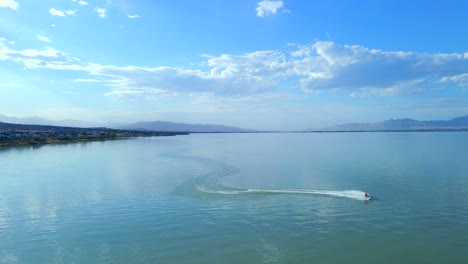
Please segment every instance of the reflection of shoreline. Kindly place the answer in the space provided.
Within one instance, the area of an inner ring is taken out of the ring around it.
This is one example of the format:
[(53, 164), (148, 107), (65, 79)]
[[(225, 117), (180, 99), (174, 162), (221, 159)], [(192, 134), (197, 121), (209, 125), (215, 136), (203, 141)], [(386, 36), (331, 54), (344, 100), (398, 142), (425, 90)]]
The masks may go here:
[(121, 137), (117, 138), (108, 138), (86, 139), (64, 140), (48, 140), (44, 142), (4, 142), (0, 143), (0, 149), (4, 148), (13, 147), (38, 147), (50, 144), (68, 144), (79, 143), (94, 142), (101, 141), (114, 140), (130, 138), (131, 137)]
[(112, 137), (96, 138), (86, 139), (88, 138), (81, 139), (65, 140), (55, 139), (47, 140), (44, 142), (27, 142), (29, 141), (21, 142), (1, 142), (0, 145), (0, 150), (4, 148), (15, 147), (38, 147), (51, 144), (67, 144), (82, 143), (97, 142), (101, 142), (111, 140), (116, 140), (127, 139), (137, 137), (153, 137), (151, 136), (129, 136), (125, 137)]

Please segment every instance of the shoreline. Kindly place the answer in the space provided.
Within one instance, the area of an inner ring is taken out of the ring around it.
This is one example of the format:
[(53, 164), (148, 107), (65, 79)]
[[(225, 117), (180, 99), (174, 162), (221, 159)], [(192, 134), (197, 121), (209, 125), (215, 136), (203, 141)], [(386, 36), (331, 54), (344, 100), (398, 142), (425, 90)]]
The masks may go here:
[(83, 128), (61, 127), (50, 126), (30, 125), (20, 125), (16, 124), (0, 123), (0, 147), (29, 146), (40, 146), (50, 144), (55, 144), (72, 143), (85, 142), (102, 141), (122, 139), (137, 137), (166, 136), (186, 135), (189, 133), (167, 132), (145, 131), (99, 128)]

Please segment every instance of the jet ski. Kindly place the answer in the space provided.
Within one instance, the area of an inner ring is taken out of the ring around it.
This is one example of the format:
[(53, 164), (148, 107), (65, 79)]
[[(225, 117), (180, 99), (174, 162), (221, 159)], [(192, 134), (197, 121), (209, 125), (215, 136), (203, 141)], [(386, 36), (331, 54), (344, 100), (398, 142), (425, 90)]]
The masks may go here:
[(364, 199), (367, 200), (372, 200), (372, 199), (371, 195), (366, 192), (364, 195)]

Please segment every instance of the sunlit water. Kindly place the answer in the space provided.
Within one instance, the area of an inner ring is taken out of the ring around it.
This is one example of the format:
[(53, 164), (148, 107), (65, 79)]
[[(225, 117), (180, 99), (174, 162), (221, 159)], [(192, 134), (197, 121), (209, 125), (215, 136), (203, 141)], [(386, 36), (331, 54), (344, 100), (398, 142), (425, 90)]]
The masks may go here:
[[(0, 149), (0, 263), (396, 263), (468, 263), (468, 132), (429, 132), (425, 133), (330, 133), (290, 134), (196, 134), (188, 136), (145, 138), (114, 141)], [(363, 192), (369, 192), (375, 200), (363, 201)]]

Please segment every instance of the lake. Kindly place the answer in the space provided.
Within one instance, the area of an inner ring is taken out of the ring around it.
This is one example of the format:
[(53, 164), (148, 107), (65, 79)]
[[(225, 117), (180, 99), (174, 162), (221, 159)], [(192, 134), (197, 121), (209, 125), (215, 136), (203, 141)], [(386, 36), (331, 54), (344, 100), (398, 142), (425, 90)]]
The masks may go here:
[[(468, 132), (382, 132), (378, 133), (282, 133), (260, 134), (194, 134), (187, 136), (140, 138), (123, 140), (0, 149), (0, 263), (361, 263), (468, 263)], [(375, 200), (363, 201), (363, 192), (369, 192)]]

